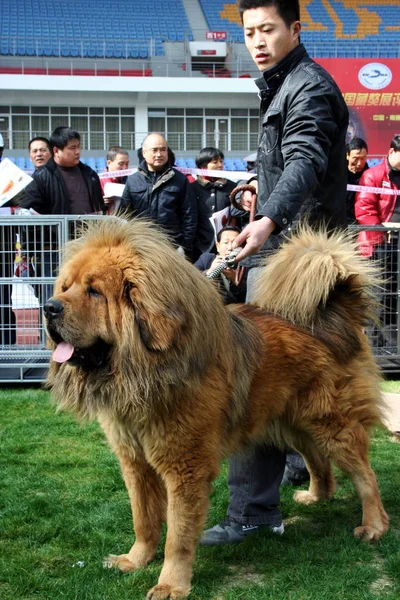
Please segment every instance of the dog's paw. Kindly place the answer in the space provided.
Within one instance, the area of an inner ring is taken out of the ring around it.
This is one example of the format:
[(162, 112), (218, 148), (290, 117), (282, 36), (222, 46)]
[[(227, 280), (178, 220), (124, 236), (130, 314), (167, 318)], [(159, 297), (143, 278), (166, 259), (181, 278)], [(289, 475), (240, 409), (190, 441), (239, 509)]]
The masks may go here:
[(366, 542), (377, 541), (380, 539), (384, 532), (370, 526), (360, 526), (354, 529), (354, 536), (359, 539)]
[(319, 499), (318, 497), (310, 493), (309, 491), (305, 490), (299, 490), (294, 493), (293, 498), (296, 502), (307, 505), (312, 504), (318, 501)]
[(146, 597), (146, 600), (163, 600), (169, 598), (173, 600), (180, 600), (186, 598), (189, 594), (191, 588), (178, 587), (180, 586), (174, 587), (169, 585), (163, 584), (159, 584), (150, 589)]
[(120, 555), (110, 555), (103, 560), (103, 568), (118, 568), (121, 572), (126, 573), (136, 570), (135, 566), (129, 558), (128, 554), (124, 554)]

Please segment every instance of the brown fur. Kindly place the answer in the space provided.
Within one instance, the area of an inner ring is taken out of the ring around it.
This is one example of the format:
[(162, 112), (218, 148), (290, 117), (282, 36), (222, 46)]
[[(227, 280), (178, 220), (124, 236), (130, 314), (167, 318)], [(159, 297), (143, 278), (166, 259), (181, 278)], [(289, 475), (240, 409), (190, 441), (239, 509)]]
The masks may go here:
[(165, 237), (154, 227), (140, 221), (131, 223), (112, 218), (95, 226), (67, 248), (66, 259), (56, 283), (55, 298), (63, 309), (48, 318), (48, 330), (55, 341), (64, 340), (77, 348), (77, 359), (61, 364), (52, 362), (48, 380), (59, 407), (70, 409), (83, 417), (97, 418), (119, 460), (131, 501), (136, 540), (127, 554), (109, 557), (108, 563), (126, 572), (141, 568), (154, 559), (163, 520), (168, 526), (164, 565), (157, 585), (148, 592), (148, 599), (185, 598), (189, 593), (196, 542), (205, 524), (211, 482), (217, 476), (220, 460), (250, 443), (269, 441), (295, 446), (306, 458), (311, 477), (309, 491), (296, 491), (295, 500), (306, 504), (334, 495), (331, 460), (350, 475), (362, 503), (363, 518), (354, 535), (365, 540), (378, 540), (388, 527), (388, 518), (382, 506), (376, 480), (368, 461), (368, 429), (380, 420), (379, 374), (362, 328), (372, 306), (371, 287), (376, 282), (366, 262), (357, 255), (353, 243), (340, 234), (331, 237), (305, 230), (289, 241), (271, 260), (261, 276), (255, 305), (237, 305), (226, 309), (212, 283), (178, 255)]

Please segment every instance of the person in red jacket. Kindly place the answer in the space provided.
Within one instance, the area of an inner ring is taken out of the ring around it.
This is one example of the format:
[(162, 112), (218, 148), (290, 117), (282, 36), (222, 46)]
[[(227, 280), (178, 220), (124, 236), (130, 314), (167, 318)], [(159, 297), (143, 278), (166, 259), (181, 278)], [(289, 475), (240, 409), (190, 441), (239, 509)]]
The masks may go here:
[[(391, 141), (387, 158), (377, 165), (368, 169), (361, 177), (358, 185), (366, 187), (365, 191), (357, 192), (355, 202), (355, 214), (357, 222), (362, 225), (380, 225), (387, 222), (400, 222), (400, 196), (390, 193), (369, 191), (367, 187), (372, 187), (390, 190), (400, 190), (400, 135), (395, 135)], [(360, 237), (360, 252), (366, 256), (372, 256), (375, 245), (385, 242), (385, 232), (366, 231)]]
[[(391, 141), (387, 158), (377, 165), (364, 172), (358, 185), (365, 186), (365, 190), (356, 193), (355, 208), (355, 214), (357, 221), (360, 225), (381, 225), (385, 223), (400, 223), (400, 194), (392, 193), (400, 190), (400, 135), (395, 135)], [(397, 293), (398, 249), (398, 231), (391, 231), (389, 236), (383, 231), (362, 231), (359, 236), (359, 242), (360, 252), (378, 262), (384, 270), (384, 275), (386, 279), (384, 299), (383, 303), (385, 311), (383, 322), (386, 329), (386, 338), (390, 339), (390, 346), (397, 346)], [(379, 193), (368, 188), (380, 188)]]

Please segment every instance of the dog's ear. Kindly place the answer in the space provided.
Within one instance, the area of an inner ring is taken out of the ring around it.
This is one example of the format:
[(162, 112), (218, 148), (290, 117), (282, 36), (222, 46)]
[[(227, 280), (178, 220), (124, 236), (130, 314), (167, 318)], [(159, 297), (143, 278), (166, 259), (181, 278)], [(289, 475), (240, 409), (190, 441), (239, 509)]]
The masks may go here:
[(159, 310), (150, 309), (145, 307), (143, 302), (140, 298), (135, 286), (130, 285), (127, 290), (129, 298), (135, 312), (135, 318), (139, 331), (142, 342), (149, 351), (166, 351), (177, 343), (185, 328), (185, 318), (183, 312), (176, 308), (172, 309), (163, 305)]

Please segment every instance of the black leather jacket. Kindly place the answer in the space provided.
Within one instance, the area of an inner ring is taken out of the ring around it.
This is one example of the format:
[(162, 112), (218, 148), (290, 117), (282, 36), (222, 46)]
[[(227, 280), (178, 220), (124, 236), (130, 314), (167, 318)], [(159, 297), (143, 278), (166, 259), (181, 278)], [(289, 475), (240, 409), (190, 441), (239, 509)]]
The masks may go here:
[(146, 162), (142, 161), (139, 165), (138, 171), (132, 175), (128, 177), (123, 194), (120, 208), (121, 212), (127, 211), (133, 216), (141, 216), (149, 218), (161, 226), (172, 238), (175, 243), (183, 247), (190, 256), (192, 251), (197, 229), (197, 202), (186, 176), (169, 166), (161, 173), (157, 174), (156, 178), (148, 171)]
[(300, 44), (275, 66), (265, 72), (256, 82), (260, 90), (260, 134), (257, 158), (258, 194), (256, 217), (269, 216), (278, 226), (263, 248), (264, 252), (277, 247), (282, 241), (282, 233), (293, 227), (296, 221), (303, 216), (310, 223), (325, 223), (332, 227), (343, 226), (346, 222), (345, 201), (346, 197), (347, 167), (345, 143), (348, 124), (348, 110), (341, 93), (331, 76), (308, 56), (304, 46)]

